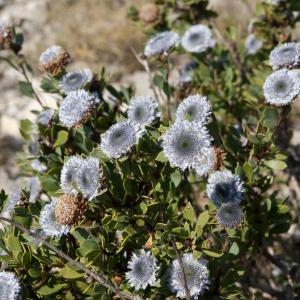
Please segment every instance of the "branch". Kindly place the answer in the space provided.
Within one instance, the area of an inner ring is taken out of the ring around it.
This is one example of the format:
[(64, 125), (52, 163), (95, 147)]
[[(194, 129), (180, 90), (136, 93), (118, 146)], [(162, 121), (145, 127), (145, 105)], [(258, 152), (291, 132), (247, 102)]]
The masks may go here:
[[(139, 63), (141, 64), (147, 73), (149, 77), (149, 81), (150, 87), (154, 94), (155, 98), (159, 101), (160, 99), (156, 90), (155, 86), (154, 86), (152, 77), (151, 73), (147, 60), (141, 58), (135, 50), (134, 48), (131, 48), (131, 50)], [(163, 105), (163, 103), (160, 103), (160, 105)]]
[(176, 244), (173, 238), (171, 240), (174, 252), (175, 252), (177, 259), (178, 260), (181, 271), (181, 272), (183, 279), (184, 287), (185, 291), (186, 299), (189, 300), (191, 299), (190, 294), (187, 283), (186, 276), (184, 268), (180, 255), (176, 246)]
[(27, 234), (46, 246), (48, 248), (60, 257), (64, 259), (70, 263), (74, 266), (76, 266), (102, 285), (113, 292), (121, 298), (123, 299), (138, 300), (136, 299), (143, 300), (138, 296), (127, 293), (122, 292), (112, 283), (106, 278), (104, 274), (99, 274), (95, 273), (77, 261), (73, 259), (56, 247), (42, 238), (37, 234), (32, 232), (28, 229), (22, 225), (13, 220), (4, 217), (0, 217), (0, 221), (4, 221), (9, 223), (13, 225), (23, 232)]

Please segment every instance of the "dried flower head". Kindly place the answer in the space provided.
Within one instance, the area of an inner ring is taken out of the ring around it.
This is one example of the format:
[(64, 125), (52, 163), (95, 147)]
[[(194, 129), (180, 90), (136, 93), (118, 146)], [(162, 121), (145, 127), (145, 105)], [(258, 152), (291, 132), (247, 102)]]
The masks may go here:
[(255, 35), (253, 34), (249, 34), (251, 35), (248, 35), (245, 41), (245, 45), (246, 53), (250, 55), (255, 55), (261, 48), (263, 44), (263, 42), (261, 40), (257, 39)]
[[(182, 263), (185, 274), (187, 286), (190, 292), (190, 296), (195, 299), (205, 291), (210, 283), (209, 278), (209, 272), (206, 261), (203, 259), (194, 259), (192, 253), (184, 253), (181, 258)], [(176, 292), (176, 296), (180, 298), (185, 298), (186, 296), (183, 277), (181, 268), (178, 260), (177, 259), (172, 262), (169, 272), (170, 277), (169, 280), (169, 284), (172, 291)]]
[(300, 92), (300, 78), (297, 71), (292, 70), (290, 71), (286, 69), (275, 71), (275, 72), (268, 76), (264, 84), (263, 89), (266, 102), (277, 106), (281, 106), (289, 104), (297, 97)]
[(148, 41), (144, 50), (144, 54), (146, 57), (162, 55), (163, 54), (167, 54), (169, 50), (178, 45), (180, 41), (180, 38), (178, 34), (174, 32), (170, 31), (167, 31), (159, 33)]
[(212, 36), (212, 33), (208, 26), (200, 24), (192, 26), (191, 26), (185, 33), (182, 38), (181, 43), (184, 49), (189, 52), (196, 53), (200, 53), (205, 51), (209, 48), (213, 48), (214, 47), (216, 42), (215, 41)]
[(39, 221), (41, 227), (46, 236), (52, 237), (59, 238), (63, 235), (65, 235), (69, 233), (70, 227), (66, 225), (62, 225), (56, 222), (55, 211), (56, 201), (54, 200), (50, 203), (45, 205), (41, 211)]
[(244, 190), (243, 185), (239, 176), (233, 174), (228, 169), (223, 171), (217, 171), (211, 174), (208, 179), (207, 190), (208, 197), (214, 202), (216, 206), (220, 207), (222, 203), (229, 203), (238, 204), (241, 202)]
[(134, 125), (144, 127), (151, 124), (154, 120), (160, 117), (160, 112), (158, 112), (158, 104), (152, 97), (148, 96), (136, 96), (131, 99), (127, 114), (129, 122), (130, 122)]
[(147, 23), (152, 23), (159, 19), (160, 14), (160, 10), (158, 6), (153, 3), (145, 3), (141, 8), (139, 12), (139, 19), (144, 22)]
[(189, 169), (196, 169), (203, 161), (202, 155), (206, 149), (210, 147), (211, 138), (204, 127), (196, 126), (190, 123), (184, 121), (182, 122), (176, 122), (162, 137), (163, 142), (162, 143), (163, 150), (165, 155), (168, 159), (171, 165), (174, 165), (182, 170)]
[(83, 159), (80, 158), (76, 156), (71, 156), (67, 162), (65, 162), (61, 172), (60, 183), (60, 185), (62, 189), (65, 193), (76, 193), (76, 190), (74, 184), (76, 181), (77, 175), (79, 170), (83, 164)]
[(208, 101), (207, 102), (207, 97), (203, 97), (197, 94), (188, 97), (183, 100), (179, 105), (177, 109), (176, 116), (176, 122), (180, 122), (185, 121), (189, 122), (195, 126), (200, 125), (202, 125), (206, 123), (211, 114), (211, 107)]
[(64, 50), (61, 46), (54, 45), (49, 48), (40, 55), (39, 62), (39, 66), (41, 70), (51, 74), (55, 76), (56, 75), (60, 73), (70, 62), (70, 57), (69, 53)]
[(82, 160), (82, 163), (80, 163), (77, 174), (76, 175), (76, 182), (79, 189), (85, 198), (92, 200), (97, 194), (100, 187), (100, 182), (101, 172), (99, 166), (99, 161), (97, 158), (93, 157), (89, 157), (89, 158)]
[(298, 65), (300, 61), (300, 43), (292, 42), (288, 43), (285, 43), (274, 48), (271, 52), (269, 58), (269, 62), (273, 69), (276, 69), (284, 67), (290, 68)]
[(134, 253), (133, 254), (130, 261), (128, 263), (128, 268), (130, 270), (126, 273), (126, 277), (129, 282), (129, 284), (137, 290), (144, 289), (148, 286), (154, 286), (156, 279), (158, 270), (157, 261), (155, 257), (150, 254), (152, 253), (146, 252), (143, 248), (138, 255)]
[(103, 152), (109, 157), (118, 158), (128, 152), (133, 146), (137, 144), (141, 133), (134, 125), (127, 121), (128, 122), (122, 122), (112, 125), (105, 133), (101, 135), (101, 142), (100, 147)]
[(236, 204), (230, 203), (224, 203), (226, 204), (222, 204), (220, 208), (218, 209), (216, 217), (219, 224), (225, 227), (234, 227), (240, 224), (242, 220), (242, 210), (240, 206)]
[(50, 125), (54, 114), (54, 110), (51, 108), (47, 108), (40, 112), (37, 122), (42, 125), (44, 126), (48, 126)]
[(10, 48), (10, 44), (12, 39), (12, 30), (11, 26), (10, 26), (3, 22), (0, 22), (0, 50), (3, 49), (8, 49)]
[(93, 78), (93, 74), (90, 69), (85, 69), (81, 71), (75, 71), (69, 72), (63, 76), (63, 77), (60, 82), (60, 87), (63, 92), (67, 93), (73, 91), (75, 91), (82, 88), (88, 83), (90, 83)]
[(75, 195), (71, 194), (64, 194), (56, 200), (55, 209), (55, 218), (57, 223), (61, 225), (73, 226), (77, 224), (82, 218), (86, 207), (86, 203), (83, 199), (79, 198)]
[(89, 95), (89, 93), (82, 89), (70, 92), (63, 100), (59, 109), (59, 118), (62, 124), (67, 127), (70, 128), (75, 126), (79, 126), (83, 124), (87, 121), (91, 114), (94, 107), (94, 100), (93, 96)]
[(1, 271), (0, 274), (0, 299), (7, 300), (15, 300), (19, 298), (19, 296), (21, 289), (20, 284), (15, 274), (11, 272)]

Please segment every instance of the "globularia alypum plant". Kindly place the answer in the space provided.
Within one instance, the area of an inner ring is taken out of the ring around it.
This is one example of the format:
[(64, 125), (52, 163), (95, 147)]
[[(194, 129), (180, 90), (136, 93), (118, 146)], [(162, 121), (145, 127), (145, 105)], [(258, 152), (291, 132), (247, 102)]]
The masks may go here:
[[(0, 299), (178, 299), (289, 299), (296, 299), (300, 289), (295, 270), (300, 257), (293, 258), (293, 253), (285, 254), (289, 241), (284, 241), (286, 247), (278, 247), (282, 232), (286, 233), (295, 218), (289, 211), (289, 200), (280, 194), (280, 171), (286, 168), (286, 154), (279, 147), (279, 135), (287, 122), (292, 103), (300, 92), (300, 80), (297, 69), (300, 61), (300, 45), (292, 40), (291, 32), (298, 19), (299, 5), (297, 1), (265, 1), (257, 5), (256, 14), (246, 33), (239, 33), (236, 28), (217, 28), (216, 13), (208, 9), (208, 0), (170, 0), (149, 3), (141, 7), (132, 7), (129, 14), (135, 21), (144, 24), (148, 40), (142, 53), (133, 52), (148, 73), (152, 95), (136, 95), (131, 87), (116, 89), (107, 81), (104, 68), (97, 75), (88, 69), (71, 71), (68, 66), (72, 56), (60, 46), (52, 46), (40, 55), (39, 65), (44, 74), (40, 87), (57, 99), (57, 108), (44, 107), (41, 95), (34, 90), (29, 77), (31, 69), (22, 53), (22, 36), (10, 25), (0, 24), (1, 58), (25, 76), (19, 87), (23, 94), (35, 97), (41, 106), (34, 123), (23, 119), (20, 130), (25, 142), (25, 150), (19, 156), (21, 175), (26, 185), (17, 187), (11, 196), (1, 192), (2, 222), (4, 226), (0, 232), (1, 261)], [(171, 79), (178, 69), (182, 69), (178, 79)], [(187, 61), (184, 67), (179, 56)]]

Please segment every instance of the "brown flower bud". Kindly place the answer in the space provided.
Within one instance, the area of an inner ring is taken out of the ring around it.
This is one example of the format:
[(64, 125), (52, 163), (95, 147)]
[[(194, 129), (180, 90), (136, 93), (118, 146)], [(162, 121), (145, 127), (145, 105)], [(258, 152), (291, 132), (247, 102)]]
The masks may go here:
[(12, 39), (12, 31), (11, 27), (6, 25), (7, 24), (1, 23), (0, 24), (0, 49), (8, 49), (10, 48), (10, 44)]
[(156, 21), (159, 17), (160, 13), (159, 7), (156, 5), (152, 3), (147, 3), (141, 7), (139, 14), (139, 19), (144, 22), (147, 23), (152, 23)]
[(224, 162), (226, 154), (222, 148), (218, 147), (214, 147), (214, 170), (219, 170), (224, 166)]
[(70, 62), (71, 61), (69, 53), (66, 51), (60, 46), (52, 46), (42, 53), (39, 59), (39, 67), (41, 71), (44, 71), (49, 73), (54, 76), (60, 73)]
[(66, 225), (70, 226), (75, 225), (79, 222), (82, 217), (86, 207), (86, 203), (83, 199), (79, 198), (78, 199), (75, 195), (69, 194), (65, 194), (58, 198), (56, 202), (55, 209), (55, 214), (56, 222), (62, 225)]

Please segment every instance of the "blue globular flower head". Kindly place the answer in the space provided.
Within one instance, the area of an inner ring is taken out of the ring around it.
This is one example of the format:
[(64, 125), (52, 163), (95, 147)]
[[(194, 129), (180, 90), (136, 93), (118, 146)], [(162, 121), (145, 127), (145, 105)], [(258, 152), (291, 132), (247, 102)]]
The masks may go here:
[(80, 88), (79, 90), (70, 92), (63, 100), (59, 109), (59, 119), (63, 125), (69, 128), (80, 125), (85, 123), (90, 116), (95, 103), (94, 102), (94, 97), (84, 90)]
[(47, 108), (40, 112), (37, 122), (42, 125), (45, 126), (49, 126), (52, 120), (54, 114), (54, 110), (51, 108)]
[[(182, 264), (186, 279), (187, 286), (190, 293), (190, 296), (196, 299), (207, 290), (210, 283), (209, 278), (209, 271), (207, 267), (207, 262), (203, 259), (194, 259), (192, 253), (184, 253), (181, 257)], [(185, 287), (181, 268), (178, 259), (173, 261), (169, 270), (169, 285), (172, 291), (175, 292), (177, 297), (182, 298), (186, 298)]]
[(290, 68), (299, 65), (300, 59), (300, 43), (292, 42), (288, 43), (285, 43), (274, 48), (271, 52), (269, 58), (269, 63), (272, 68), (276, 70), (277, 69), (284, 67)]
[(100, 147), (103, 152), (109, 157), (114, 158), (118, 158), (123, 155), (127, 153), (133, 146), (137, 144), (141, 133), (136, 126), (127, 121), (123, 122), (120, 122), (113, 125), (103, 134), (101, 136), (101, 142)]
[(154, 120), (160, 117), (160, 113), (158, 110), (158, 103), (150, 96), (136, 96), (131, 99), (127, 114), (128, 118), (128, 121), (137, 126), (144, 127), (151, 124)]
[(296, 70), (292, 70), (283, 69), (274, 72), (268, 76), (264, 84), (263, 89), (265, 99), (267, 103), (277, 106), (282, 106), (290, 104), (298, 95), (300, 92), (300, 78)]
[(144, 54), (146, 57), (162, 55), (163, 54), (167, 54), (169, 50), (170, 50), (176, 46), (180, 43), (180, 38), (178, 34), (174, 32), (170, 31), (164, 31), (166, 32), (161, 32), (156, 35), (149, 40), (146, 45), (144, 50)]
[(79, 171), (82, 165), (84, 165), (83, 161), (84, 160), (76, 156), (71, 156), (64, 164), (64, 165), (61, 172), (60, 180), (60, 184), (61, 188), (64, 192), (65, 193), (76, 193), (75, 183), (78, 175), (78, 171)]
[(179, 168), (183, 171), (187, 169), (196, 169), (203, 160), (202, 154), (204, 150), (210, 147), (211, 138), (204, 127), (199, 126), (195, 126), (189, 122), (184, 121), (182, 122), (176, 122), (162, 137), (162, 143), (163, 151), (165, 155), (168, 159), (171, 165), (173, 165)]
[(208, 26), (200, 24), (196, 25), (194, 25), (189, 28), (184, 34), (182, 38), (181, 43), (184, 49), (189, 52), (196, 53), (201, 53), (205, 51), (209, 48), (213, 48), (214, 47), (216, 42), (215, 41), (212, 36), (212, 33)]
[(180, 122), (185, 121), (189, 122), (195, 126), (200, 125), (202, 125), (206, 123), (211, 114), (211, 106), (208, 101), (207, 98), (197, 94), (188, 97), (183, 100), (179, 105), (177, 109), (176, 116), (176, 122)]
[(198, 176), (203, 176), (213, 169), (216, 163), (216, 157), (215, 152), (213, 147), (207, 147), (209, 148), (204, 148), (198, 158), (199, 161), (196, 167), (195, 166), (195, 170)]
[(4, 212), (5, 212), (10, 216), (12, 216), (13, 212), (15, 207), (20, 203), (21, 199), (22, 190), (21, 187), (17, 186), (13, 191), (10, 197), (9, 198), (5, 208), (4, 207)]
[(197, 68), (197, 64), (195, 62), (191, 62), (186, 64), (185, 64), (181, 70), (180, 69), (180, 74), (179, 83), (183, 85), (184, 84), (186, 84), (192, 81), (193, 74), (196, 68)]
[(88, 199), (91, 200), (96, 196), (98, 191), (100, 187), (100, 178), (101, 174), (99, 166), (99, 160), (94, 157), (90, 157), (81, 161), (83, 162), (79, 164), (78, 172), (77, 173), (75, 179), (78, 187), (83, 196)]
[(239, 176), (234, 174), (230, 171), (226, 169), (222, 171), (217, 171), (211, 174), (208, 179), (207, 189), (207, 193), (208, 197), (212, 200), (217, 207), (220, 207), (224, 203), (228, 203), (239, 204), (242, 199), (244, 190), (243, 185)]
[(93, 72), (89, 69), (84, 69), (81, 71), (75, 71), (69, 72), (63, 76), (63, 77), (60, 82), (60, 87), (63, 92), (67, 93), (73, 91), (75, 91), (82, 88), (88, 83), (90, 83), (93, 77)]
[(218, 210), (216, 216), (218, 222), (221, 226), (228, 227), (234, 227), (238, 225), (242, 222), (242, 217), (243, 215), (241, 207), (239, 205), (232, 203), (225, 203), (221, 205), (221, 206)]
[(70, 57), (69, 53), (64, 50), (61, 46), (55, 45), (47, 49), (40, 55), (39, 62), (39, 66), (41, 70), (49, 73), (53, 75), (56, 75), (60, 73), (70, 62)]
[(45, 205), (41, 211), (39, 221), (41, 227), (46, 236), (50, 237), (59, 238), (64, 235), (68, 234), (70, 227), (66, 225), (62, 225), (58, 223), (57, 222), (55, 216), (55, 210), (56, 200), (52, 200), (52, 202)]
[(47, 170), (47, 166), (38, 159), (33, 159), (35, 160), (32, 160), (31, 164), (31, 168), (36, 171), (39, 172), (45, 172)]
[(157, 274), (159, 268), (157, 265), (157, 259), (153, 256), (152, 256), (150, 252), (146, 252), (143, 248), (138, 255), (134, 253), (128, 263), (128, 268), (129, 270), (126, 274), (126, 278), (129, 282), (130, 286), (134, 287), (136, 290), (145, 289), (148, 285), (151, 286), (155, 285)]
[(248, 35), (245, 41), (245, 45), (246, 53), (250, 55), (254, 55), (260, 50), (263, 45), (263, 42), (261, 40), (257, 39), (255, 35), (253, 34), (249, 34), (251, 35)]
[(29, 202), (32, 203), (36, 202), (36, 201), (40, 195), (42, 189), (41, 184), (41, 183), (38, 177), (34, 176), (36, 177), (31, 177), (29, 178), (27, 183), (27, 187), (29, 190), (30, 191)]
[(19, 282), (15, 274), (11, 272), (4, 271), (0, 271), (0, 299), (7, 300), (15, 300), (19, 298), (20, 290), (21, 292), (21, 287)]

